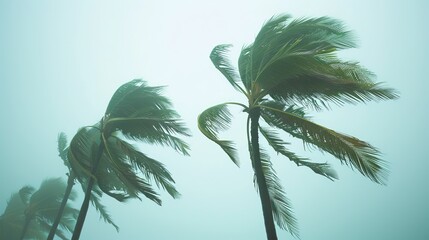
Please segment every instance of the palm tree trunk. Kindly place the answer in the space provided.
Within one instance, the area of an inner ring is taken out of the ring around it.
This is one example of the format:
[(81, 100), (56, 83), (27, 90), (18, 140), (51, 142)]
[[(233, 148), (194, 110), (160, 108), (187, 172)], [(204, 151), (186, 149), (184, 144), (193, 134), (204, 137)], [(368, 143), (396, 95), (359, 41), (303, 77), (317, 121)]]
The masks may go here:
[(56, 218), (54, 221), (49, 233), (47, 240), (53, 240), (55, 233), (57, 229), (62, 216), (64, 210), (71, 192), (74, 184), (75, 176), (73, 172), (71, 171), (68, 175), (67, 187), (59, 210), (58, 211)]
[[(80, 210), (76, 225), (73, 232), (72, 240), (78, 240), (80, 236), (89, 206), (90, 199), (92, 191), (93, 186), (95, 182), (95, 181), (94, 177), (90, 176), (85, 194), (85, 197)], [(104, 143), (102, 139), (101, 139), (99, 147), (94, 164), (92, 167), (91, 172), (92, 175), (95, 176), (104, 148)]]
[(26, 217), (25, 220), (24, 225), (20, 238), (20, 240), (23, 240), (26, 234), (29, 224), (31, 220), (31, 218)]
[(272, 211), (272, 208), (268, 190), (264, 174), (263, 173), (262, 165), (260, 157), (260, 152), (258, 135), (260, 112), (260, 108), (256, 108), (250, 111), (251, 127), (251, 137), (252, 151), (254, 163), (254, 168), (256, 176), (258, 187), (260, 199), (261, 201), (267, 238), (269, 240), (277, 240), (277, 238)]

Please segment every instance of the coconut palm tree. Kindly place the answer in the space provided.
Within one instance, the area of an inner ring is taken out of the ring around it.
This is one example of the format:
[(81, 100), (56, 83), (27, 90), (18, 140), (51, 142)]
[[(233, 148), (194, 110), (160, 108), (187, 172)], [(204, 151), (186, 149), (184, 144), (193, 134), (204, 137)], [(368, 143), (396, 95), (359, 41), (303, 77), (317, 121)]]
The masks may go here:
[(317, 163), (297, 155), (289, 150), (283, 136), (278, 134), (285, 132), (291, 136), (302, 140), (307, 145), (329, 153), (376, 183), (386, 183), (386, 163), (379, 158), (379, 151), (368, 143), (351, 136), (340, 133), (312, 122), (307, 115), (308, 110), (329, 109), (330, 104), (363, 103), (373, 100), (395, 99), (399, 96), (393, 89), (385, 88), (374, 82), (374, 75), (356, 62), (343, 61), (337, 57), (338, 50), (356, 47), (354, 38), (350, 31), (346, 30), (342, 22), (328, 17), (291, 19), (290, 15), (279, 15), (271, 18), (264, 24), (252, 44), (243, 47), (238, 60), (238, 74), (226, 55), (231, 45), (218, 45), (212, 51), (210, 57), (214, 65), (224, 76), (235, 89), (246, 97), (247, 103), (227, 102), (208, 108), (199, 115), (198, 124), (200, 131), (224, 150), (234, 163), (238, 164), (236, 149), (232, 141), (219, 139), (218, 133), (229, 128), (232, 116), (228, 106), (238, 106), (248, 115), (247, 122), (248, 147), (262, 206), (266, 233), (269, 240), (277, 239), (274, 220), (280, 228), (285, 229), (295, 236), (299, 237), (296, 219), (293, 215), (292, 209), (266, 151), (260, 146), (259, 133), (274, 150), (300, 166), (307, 166), (313, 171), (332, 180), (337, 178), (335, 171), (326, 163)]
[(174, 198), (180, 197), (179, 193), (174, 186), (174, 181), (169, 171), (158, 161), (141, 152), (139, 148), (131, 144), (129, 140), (136, 140), (147, 143), (171, 147), (178, 152), (184, 155), (189, 155), (189, 146), (176, 135), (189, 136), (188, 130), (181, 121), (177, 112), (173, 110), (171, 102), (161, 94), (163, 87), (150, 87), (144, 80), (136, 79), (121, 86), (113, 95), (101, 120), (96, 125), (81, 128), (71, 141), (68, 153), (68, 159), (78, 181), (86, 183), (85, 198), (81, 208), (72, 239), (79, 239), (89, 204), (94, 185), (103, 192), (119, 201), (123, 201), (130, 198), (140, 198), (140, 193), (161, 206), (161, 199), (153, 187), (151, 182), (164, 189)]
[[(53, 221), (59, 209), (66, 185), (60, 178), (53, 178), (43, 181), (40, 187), (37, 191), (32, 186), (26, 186), (20, 189), (19, 193), (14, 193), (9, 200), (4, 213), (0, 217), (0, 228), (1, 230), (0, 239), (10, 240), (17, 239), (45, 239)], [(58, 224), (65, 230), (71, 232), (79, 212), (68, 204), (66, 204), (63, 211), (63, 216)], [(62, 239), (67, 239), (62, 230), (57, 230), (56, 235)], [(69, 198), (75, 201), (76, 194), (71, 191)]]
[[(70, 195), (76, 179), (76, 175), (70, 165), (67, 155), (69, 149), (68, 144), (67, 137), (65, 133), (61, 132), (58, 136), (58, 150), (60, 158), (62, 159), (64, 164), (69, 170), (67, 174), (68, 178), (67, 183), (67, 187), (65, 191), (63, 199), (59, 210), (50, 230), (47, 240), (51, 240), (53, 239), (64, 210)], [(93, 205), (99, 213), (101, 218), (106, 222), (114, 226), (117, 231), (119, 231), (119, 227), (115, 224), (108, 213), (105, 206), (101, 204), (100, 199), (102, 192), (98, 187), (93, 189), (91, 193), (92, 195), (90, 199)], [(84, 192), (85, 191), (87, 183), (82, 181), (81, 185)]]

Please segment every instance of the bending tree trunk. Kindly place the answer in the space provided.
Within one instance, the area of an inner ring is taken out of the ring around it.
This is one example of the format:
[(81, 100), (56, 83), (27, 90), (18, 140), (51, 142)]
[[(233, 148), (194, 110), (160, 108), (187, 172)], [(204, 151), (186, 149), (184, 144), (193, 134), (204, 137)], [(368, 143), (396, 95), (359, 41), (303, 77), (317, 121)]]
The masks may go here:
[(92, 176), (89, 177), (87, 188), (85, 193), (85, 197), (81, 207), (77, 221), (73, 233), (72, 240), (78, 240), (80, 236), (89, 206), (90, 199), (92, 191), (93, 186), (95, 182), (95, 180), (93, 176), (95, 176), (98, 167), (104, 148), (104, 143), (102, 139), (101, 139), (99, 148), (97, 153), (96, 158), (92, 167), (91, 172)]
[(64, 210), (71, 192), (74, 184), (75, 176), (73, 173), (74, 172), (70, 172), (68, 176), (69, 176), (68, 179), (67, 186), (61, 205), (56, 217), (55, 221), (54, 221), (49, 233), (47, 240), (53, 240), (55, 234), (62, 216)]
[(29, 224), (31, 220), (30, 218), (26, 217), (25, 220), (23, 228), (21, 235), (20, 240), (23, 240), (26, 234)]
[(254, 168), (256, 176), (258, 187), (260, 199), (261, 201), (267, 238), (269, 240), (277, 240), (277, 238), (272, 211), (271, 201), (269, 195), (265, 177), (263, 173), (262, 165), (260, 157), (259, 141), (258, 136), (259, 123), (260, 113), (260, 108), (252, 109), (250, 113), (251, 125), (251, 142), (252, 152), (254, 163)]

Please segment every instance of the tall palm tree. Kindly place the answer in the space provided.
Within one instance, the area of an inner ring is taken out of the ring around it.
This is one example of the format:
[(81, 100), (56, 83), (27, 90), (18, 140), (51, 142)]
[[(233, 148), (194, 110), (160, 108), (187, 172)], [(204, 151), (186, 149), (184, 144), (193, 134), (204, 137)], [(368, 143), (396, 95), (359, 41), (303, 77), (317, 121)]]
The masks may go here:
[(379, 158), (379, 151), (368, 143), (351, 136), (340, 133), (312, 122), (306, 113), (309, 110), (329, 109), (331, 103), (342, 105), (346, 103), (363, 103), (373, 100), (394, 99), (398, 97), (395, 91), (381, 86), (373, 81), (375, 75), (355, 62), (340, 60), (336, 55), (338, 50), (356, 47), (352, 33), (346, 30), (342, 22), (328, 17), (291, 19), (288, 14), (271, 17), (263, 26), (252, 44), (243, 47), (238, 60), (238, 74), (228, 59), (227, 54), (231, 45), (218, 45), (212, 51), (210, 57), (215, 67), (220, 71), (233, 87), (247, 98), (247, 103), (227, 102), (208, 108), (199, 115), (198, 124), (200, 131), (207, 137), (219, 145), (228, 155), (234, 163), (238, 164), (237, 154), (233, 142), (218, 138), (218, 132), (228, 129), (232, 116), (228, 108), (232, 105), (241, 107), (248, 115), (247, 123), (248, 145), (262, 207), (267, 237), (270, 240), (277, 239), (274, 219), (280, 228), (288, 230), (292, 235), (299, 237), (296, 219), (292, 213), (292, 209), (266, 151), (261, 148), (259, 141), (259, 132), (266, 141), (275, 151), (301, 166), (309, 167), (313, 171), (332, 180), (337, 178), (335, 171), (326, 163), (316, 163), (295, 154), (287, 149), (287, 143), (279, 133), (283, 131), (294, 137), (302, 140), (305, 144), (329, 153), (376, 183), (385, 183), (386, 171), (384, 161)]
[(169, 171), (158, 161), (141, 152), (137, 147), (132, 145), (128, 140), (137, 140), (147, 143), (171, 147), (178, 152), (189, 156), (189, 145), (175, 135), (189, 136), (188, 130), (179, 118), (178, 114), (172, 107), (172, 103), (160, 93), (164, 87), (150, 87), (144, 80), (136, 79), (123, 85), (114, 93), (102, 118), (99, 122), (92, 126), (81, 128), (72, 139), (68, 153), (68, 159), (78, 181), (86, 183), (85, 198), (81, 208), (72, 239), (79, 239), (89, 204), (90, 197), (95, 185), (103, 192), (119, 201), (123, 201), (130, 198), (140, 198), (140, 193), (161, 206), (161, 200), (158, 194), (153, 188), (151, 182), (164, 189), (174, 198), (180, 197), (179, 193), (174, 186), (174, 181)]
[[(68, 178), (67, 183), (67, 187), (65, 191), (63, 199), (59, 210), (50, 230), (47, 240), (51, 240), (54, 238), (58, 225), (59, 224), (64, 210), (73, 188), (76, 179), (76, 175), (70, 165), (67, 155), (69, 149), (68, 144), (67, 137), (65, 133), (61, 132), (58, 136), (58, 150), (60, 158), (63, 160), (64, 165), (68, 168), (69, 172), (67, 174)], [(114, 223), (107, 211), (105, 206), (101, 204), (100, 199), (102, 192), (99, 188), (95, 188), (91, 193), (92, 195), (90, 199), (92, 203), (96, 209), (99, 213), (101, 218), (106, 222), (114, 226), (117, 231), (119, 231), (119, 227)], [(87, 183), (82, 181), (81, 185), (84, 192), (85, 191)]]
[[(9, 200), (4, 213), (0, 217), (0, 228), (1, 230), (0, 239), (8, 240), (29, 238), (34, 239), (45, 239), (53, 221), (59, 209), (66, 185), (60, 178), (54, 178), (43, 181), (40, 187), (37, 191), (32, 186), (26, 186), (20, 189), (19, 193), (14, 193)], [(71, 232), (77, 217), (78, 211), (68, 204), (64, 207), (63, 216), (59, 224), (61, 228)], [(67, 239), (63, 231), (59, 230), (55, 234), (62, 239)], [(71, 192), (70, 199), (75, 200), (76, 193)]]

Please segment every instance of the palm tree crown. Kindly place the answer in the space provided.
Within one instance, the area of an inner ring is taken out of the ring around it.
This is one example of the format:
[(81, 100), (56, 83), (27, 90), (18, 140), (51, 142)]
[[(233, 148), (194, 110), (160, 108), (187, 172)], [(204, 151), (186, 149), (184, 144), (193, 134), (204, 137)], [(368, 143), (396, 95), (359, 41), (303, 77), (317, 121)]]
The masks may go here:
[[(299, 236), (296, 221), (279, 180), (266, 152), (259, 145), (258, 135), (261, 134), (266, 141), (275, 151), (301, 166), (309, 167), (313, 171), (332, 180), (337, 178), (335, 171), (326, 163), (316, 163), (295, 154), (287, 149), (287, 143), (279, 134), (286, 131), (290, 136), (300, 139), (308, 146), (314, 147), (331, 154), (344, 163), (354, 168), (374, 182), (384, 184), (386, 179), (386, 164), (379, 156), (379, 151), (368, 143), (351, 136), (337, 132), (312, 122), (307, 115), (307, 110), (316, 110), (329, 109), (330, 104), (363, 103), (374, 100), (396, 99), (398, 95), (393, 89), (385, 88), (374, 82), (374, 74), (361, 66), (357, 62), (343, 61), (337, 57), (337, 50), (357, 47), (352, 33), (346, 30), (342, 22), (328, 17), (292, 19), (289, 15), (279, 15), (271, 18), (263, 26), (252, 44), (243, 47), (238, 60), (238, 72), (226, 56), (231, 45), (217, 45), (211, 53), (210, 58), (215, 67), (220, 71), (233, 87), (247, 98), (247, 103), (228, 102), (211, 107), (202, 112), (198, 118), (198, 126), (202, 133), (221, 147), (234, 163), (238, 164), (236, 149), (232, 141), (219, 139), (218, 132), (228, 129), (232, 116), (228, 108), (231, 105), (240, 106), (248, 114), (247, 129), (249, 150), (262, 203), (268, 239), (277, 239), (273, 225), (269, 223), (273, 217), (280, 228), (288, 230), (293, 236)], [(260, 117), (265, 123), (259, 124)]]
[[(140, 151), (140, 149), (129, 142), (136, 140), (147, 143), (170, 147), (184, 155), (189, 155), (189, 146), (176, 135), (189, 136), (188, 130), (179, 118), (179, 114), (172, 108), (172, 103), (161, 94), (163, 87), (150, 87), (144, 80), (136, 79), (121, 86), (113, 95), (101, 120), (93, 126), (81, 128), (71, 141), (67, 157), (77, 179), (86, 185), (88, 199), (84, 199), (84, 205), (88, 204), (90, 194), (93, 188), (98, 189), (119, 201), (123, 201), (130, 198), (139, 198), (141, 194), (160, 205), (162, 201), (152, 185), (152, 181), (159, 187), (165, 189), (174, 199), (180, 196), (174, 185), (174, 181), (170, 173), (163, 164)], [(87, 206), (83, 206), (78, 220), (73, 239), (78, 239), (83, 223), (84, 215), (86, 214)]]

